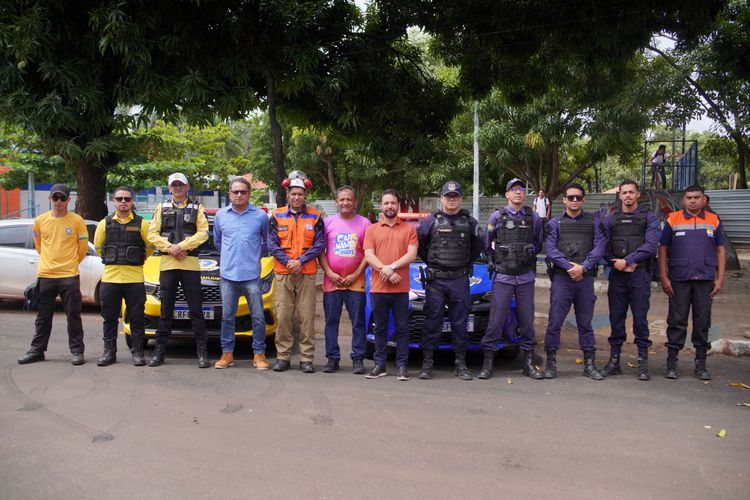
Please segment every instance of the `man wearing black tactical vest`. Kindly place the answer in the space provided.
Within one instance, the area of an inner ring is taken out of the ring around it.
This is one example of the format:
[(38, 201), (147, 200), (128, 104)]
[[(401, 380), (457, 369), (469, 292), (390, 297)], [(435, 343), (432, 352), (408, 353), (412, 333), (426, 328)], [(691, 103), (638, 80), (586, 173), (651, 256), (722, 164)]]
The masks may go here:
[(182, 287), (189, 310), (189, 314), (196, 343), (199, 368), (208, 368), (210, 365), (207, 354), (205, 321), (202, 312), (202, 293), (199, 261), (197, 248), (208, 239), (208, 222), (201, 204), (188, 198), (189, 185), (186, 176), (180, 172), (169, 175), (168, 184), (172, 198), (157, 206), (148, 231), (149, 240), (160, 253), (160, 292), (159, 297), (161, 304), (159, 328), (156, 333), (156, 346), (148, 366), (159, 366), (164, 363), (167, 340), (172, 331), (173, 317), (178, 285)]
[(548, 317), (548, 325), (545, 336), (545, 349), (547, 356), (544, 378), (556, 378), (557, 374), (556, 352), (559, 348), (561, 328), (572, 304), (574, 306), (580, 346), (584, 356), (584, 366), (583, 375), (595, 380), (603, 380), (595, 364), (595, 338), (592, 326), (592, 320), (596, 298), (593, 281), (599, 261), (605, 253), (606, 238), (601, 226), (601, 222), (590, 213), (585, 213), (582, 209), (585, 199), (585, 190), (580, 184), (574, 183), (566, 187), (563, 200), (566, 209), (562, 214), (552, 219), (545, 228), (546, 236), (544, 246), (546, 251), (551, 280), (550, 305)]
[(133, 211), (134, 194), (131, 188), (122, 186), (116, 189), (113, 196), (115, 212), (98, 223), (94, 238), (94, 244), (105, 266), (99, 290), (99, 299), (103, 324), (103, 336), (104, 348), (102, 356), (97, 361), (98, 366), (108, 366), (116, 361), (118, 322), (122, 303), (124, 299), (128, 313), (133, 341), (131, 350), (134, 366), (145, 366), (144, 350), (144, 307), (146, 295), (144, 285), (143, 265), (147, 257), (153, 253), (153, 248), (148, 242), (148, 222)]
[(600, 371), (603, 376), (622, 374), (620, 363), (621, 348), (626, 339), (625, 321), (629, 307), (632, 313), (634, 341), (637, 347), (637, 376), (639, 380), (645, 381), (649, 380), (648, 365), (648, 350), (652, 343), (650, 339), (647, 316), (650, 305), (652, 261), (657, 252), (661, 233), (659, 221), (652, 211), (638, 204), (640, 193), (637, 183), (631, 180), (624, 180), (619, 187), (620, 207), (605, 217), (603, 224), (608, 243), (605, 257), (612, 267), (609, 276), (608, 296), (611, 332), (609, 339), (611, 351), (609, 361)]
[(446, 307), (451, 329), (455, 360), (455, 375), (463, 380), (471, 380), (472, 376), (466, 365), (466, 353), (469, 343), (467, 326), (471, 305), (469, 283), (474, 261), (481, 255), (482, 241), (478, 222), (465, 210), (459, 207), (463, 198), (461, 185), (454, 181), (447, 181), (441, 190), (441, 209), (433, 211), (420, 225), (417, 232), (419, 242), (418, 255), (428, 265), (425, 280), (424, 326), (422, 339), (423, 363), (419, 379), (432, 379), (433, 353), (438, 345), (443, 327)]
[(498, 209), (490, 216), (484, 238), (485, 252), (492, 261), (491, 265), (496, 273), (492, 288), (492, 299), (489, 322), (482, 343), (484, 362), (478, 378), (487, 380), (492, 376), (494, 357), (502, 340), (503, 330), (513, 298), (516, 298), (516, 309), (523, 356), (523, 374), (533, 379), (544, 379), (543, 375), (534, 364), (536, 337), (534, 327), (535, 303), (536, 255), (542, 250), (543, 236), (543, 223), (538, 213), (524, 205), (526, 185), (522, 179), (514, 178), (507, 182), (505, 196), (509, 204), (502, 209)]

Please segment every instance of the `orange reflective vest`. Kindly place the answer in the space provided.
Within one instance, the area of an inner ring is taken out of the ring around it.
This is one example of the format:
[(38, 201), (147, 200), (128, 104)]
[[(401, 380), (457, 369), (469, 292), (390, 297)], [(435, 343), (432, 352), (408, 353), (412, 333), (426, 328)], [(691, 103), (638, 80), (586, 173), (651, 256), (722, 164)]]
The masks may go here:
[[(271, 216), (276, 220), (278, 237), (280, 246), (290, 259), (297, 259), (312, 246), (315, 234), (315, 227), (321, 216), (318, 211), (310, 207), (306, 207), (306, 211), (301, 213), (295, 220), (294, 215), (288, 212), (288, 206), (274, 209)], [(317, 273), (317, 259), (311, 259), (303, 264), (302, 274), (310, 275)], [(279, 274), (290, 274), (289, 270), (275, 258), (274, 260), (274, 273)]]

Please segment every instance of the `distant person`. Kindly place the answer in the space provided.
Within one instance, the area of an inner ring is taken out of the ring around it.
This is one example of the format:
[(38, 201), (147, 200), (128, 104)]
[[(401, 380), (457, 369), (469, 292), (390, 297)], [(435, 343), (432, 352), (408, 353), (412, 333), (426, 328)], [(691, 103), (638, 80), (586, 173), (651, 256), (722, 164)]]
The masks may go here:
[(266, 253), (266, 243), (269, 221), (265, 211), (249, 203), (251, 188), (250, 183), (242, 177), (235, 177), (230, 182), (228, 191), (231, 203), (217, 212), (214, 222), (214, 243), (221, 256), (220, 277), (220, 286), (222, 302), (221, 342), (222, 356), (213, 366), (219, 370), (233, 366), (234, 358), (236, 315), (240, 295), (245, 297), (252, 324), (253, 365), (257, 370), (264, 371), (269, 369), (269, 364), (265, 356), (266, 344), (265, 320), (261, 286), (261, 259)]
[(70, 199), (70, 188), (63, 184), (53, 184), (48, 198), (52, 205), (51, 210), (37, 217), (33, 224), (33, 237), (36, 250), (39, 254), (39, 261), (37, 269), (38, 285), (38, 312), (35, 324), (35, 332), (29, 351), (16, 361), (20, 364), (26, 364), (44, 360), (50, 336), (56, 298), (59, 294), (66, 315), (71, 364), (76, 365), (84, 365), (84, 334), (81, 317), (82, 296), (80, 289), (79, 264), (88, 253), (88, 232), (84, 221), (79, 215), (68, 211), (67, 207)]
[(148, 231), (149, 223), (133, 211), (134, 196), (131, 188), (123, 186), (115, 190), (112, 199), (116, 211), (98, 223), (94, 238), (94, 244), (105, 265), (99, 292), (100, 309), (103, 320), (103, 354), (97, 361), (97, 366), (107, 366), (116, 362), (118, 323), (123, 300), (126, 307), (130, 324), (132, 343), (131, 352), (134, 367), (146, 365), (144, 354), (145, 333), (144, 310), (146, 295), (144, 284), (143, 266), (147, 257), (153, 253), (153, 247), (148, 241)]
[(668, 352), (666, 378), (675, 379), (679, 377), (677, 366), (679, 352), (684, 346), (687, 334), (688, 320), (692, 308), (692, 343), (695, 350), (694, 376), (701, 380), (712, 380), (706, 366), (706, 357), (710, 344), (708, 338), (712, 301), (719, 293), (723, 285), (725, 273), (725, 239), (720, 220), (715, 213), (704, 210), (705, 197), (703, 188), (696, 184), (686, 188), (683, 198), (683, 209), (671, 212), (664, 222), (658, 254), (659, 272), (663, 290), (669, 298), (669, 308), (667, 322), (667, 344)]
[(372, 270), (370, 296), (375, 324), (375, 352), (374, 356), (375, 366), (365, 375), (369, 380), (386, 376), (387, 342), (387, 332), (391, 314), (396, 328), (393, 338), (396, 345), (396, 363), (398, 370), (397, 379), (403, 381), (411, 380), (407, 367), (409, 350), (409, 329), (408, 324), (410, 283), (409, 274), (409, 264), (416, 259), (418, 248), (418, 236), (414, 227), (398, 218), (400, 199), (395, 189), (386, 189), (381, 195), (381, 220), (367, 228), (364, 245), (365, 257)]
[(551, 204), (544, 190), (540, 189), (537, 196), (534, 200), (534, 210), (542, 221), (542, 226), (544, 226), (550, 217), (551, 213)]
[(178, 287), (182, 287), (187, 303), (195, 341), (199, 368), (208, 368), (210, 365), (207, 352), (207, 334), (202, 309), (202, 293), (198, 247), (208, 239), (209, 225), (202, 205), (188, 197), (190, 187), (186, 176), (181, 173), (173, 173), (167, 178), (171, 198), (157, 206), (149, 228), (149, 240), (161, 254), (159, 282), (160, 286), (160, 315), (159, 326), (156, 333), (156, 345), (148, 364), (153, 367), (163, 365), (165, 358), (167, 341), (172, 331), (174, 309)]
[[(666, 176), (665, 165), (670, 155), (666, 151), (667, 146), (662, 144), (658, 146), (657, 150), (653, 154), (650, 161), (651, 169), (651, 184), (652, 188), (666, 189)], [(660, 178), (660, 183), (658, 183)]]
[(341, 356), (338, 340), (340, 320), (343, 307), (346, 307), (352, 327), (351, 354), (353, 374), (365, 374), (364, 360), (366, 348), (366, 330), (365, 309), (366, 303), (364, 271), (368, 264), (364, 256), (364, 241), (366, 229), (372, 224), (368, 219), (356, 213), (356, 197), (352, 186), (342, 186), (337, 190), (336, 201), (338, 213), (325, 219), (324, 224), (327, 250), (319, 255), (319, 261), (324, 271), (323, 296), (323, 304), (325, 316), (325, 345), (327, 362), (322, 372), (333, 373), (339, 369)]

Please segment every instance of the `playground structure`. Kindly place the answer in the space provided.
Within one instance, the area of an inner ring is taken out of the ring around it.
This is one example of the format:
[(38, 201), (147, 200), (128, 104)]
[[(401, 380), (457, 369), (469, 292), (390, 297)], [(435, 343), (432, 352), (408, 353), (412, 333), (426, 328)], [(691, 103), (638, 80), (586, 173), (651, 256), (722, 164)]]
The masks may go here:
[(698, 140), (687, 140), (683, 137), (682, 139), (673, 138), (672, 140), (644, 140), (641, 183), (641, 190), (658, 189), (662, 188), (657, 171), (651, 167), (651, 157), (660, 145), (665, 145), (669, 156), (663, 166), (667, 177), (667, 183), (666, 188), (672, 191), (680, 191), (693, 184), (697, 183), (699, 176)]

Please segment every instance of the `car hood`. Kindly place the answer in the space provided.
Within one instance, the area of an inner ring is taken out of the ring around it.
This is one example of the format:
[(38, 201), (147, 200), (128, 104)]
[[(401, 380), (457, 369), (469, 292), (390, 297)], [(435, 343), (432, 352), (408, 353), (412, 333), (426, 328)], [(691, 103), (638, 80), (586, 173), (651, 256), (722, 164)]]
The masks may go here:
[[(201, 272), (201, 284), (208, 286), (219, 286), (220, 276), (220, 256), (212, 254), (199, 255), (200, 270)], [(146, 282), (155, 283), (159, 283), (159, 268), (161, 256), (156, 255), (148, 258), (144, 265), (144, 277)], [(261, 259), (261, 276), (264, 277), (273, 271), (273, 258), (269, 257), (265, 257)]]
[[(474, 264), (473, 269), (473, 273), (470, 279), (470, 295), (480, 295), (492, 290), (492, 281), (489, 277), (487, 264)], [(424, 290), (420, 280), (420, 275), (419, 268), (422, 267), (426, 269), (426, 264), (422, 262), (417, 262), (410, 265), (409, 275), (410, 283), (410, 290), (420, 292)]]

